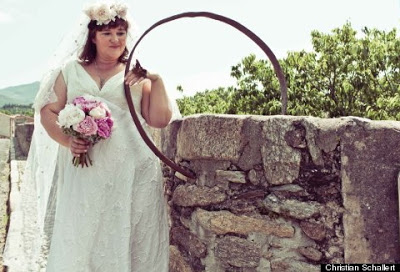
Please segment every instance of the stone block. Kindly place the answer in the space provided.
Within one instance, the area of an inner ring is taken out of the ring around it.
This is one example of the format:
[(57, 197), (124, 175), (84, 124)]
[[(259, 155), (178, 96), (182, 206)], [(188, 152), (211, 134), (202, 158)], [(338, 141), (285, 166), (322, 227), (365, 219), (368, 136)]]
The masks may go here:
[(322, 253), (318, 250), (313, 247), (302, 247), (298, 248), (299, 253), (301, 254), (308, 259), (313, 261), (318, 262), (320, 261), (322, 257)]
[(213, 204), (217, 204), (223, 202), (226, 198), (225, 193), (220, 191), (221, 190), (217, 187), (210, 188), (205, 186), (187, 185), (179, 185), (175, 190), (173, 194), (173, 202), (175, 205), (187, 207), (196, 206), (207, 206)]
[(288, 184), (286, 185), (278, 186), (274, 186), (269, 188), (271, 192), (272, 192), (277, 196), (281, 198), (300, 197), (307, 196), (309, 195), (304, 188), (296, 184)]
[(242, 216), (237, 216), (227, 211), (221, 211), (211, 212), (200, 209), (197, 209), (193, 214), (193, 220), (205, 229), (215, 234), (220, 235), (231, 233), (246, 235), (253, 233), (262, 233), (268, 235), (274, 235), (280, 237), (294, 237), (294, 227), (288, 224), (278, 223), (273, 221), (241, 215)]
[(172, 241), (176, 243), (187, 251), (189, 254), (198, 258), (203, 258), (206, 256), (207, 250), (206, 245), (194, 234), (190, 232), (190, 231), (183, 227), (175, 227), (171, 229), (171, 233)]
[(260, 145), (261, 147), (264, 141), (263, 137), (262, 130), (263, 121), (271, 117), (263, 116), (251, 116), (245, 120), (242, 130), (242, 138), (243, 150), (239, 160), (238, 165), (242, 170), (247, 171), (251, 169), (256, 165), (262, 164), (261, 152)]
[(261, 257), (261, 250), (259, 246), (254, 243), (238, 237), (231, 236), (227, 236), (218, 240), (215, 250), (215, 254), (218, 259), (226, 266), (232, 266), (241, 268), (250, 267), (256, 267), (259, 265)]
[(322, 209), (322, 205), (314, 201), (304, 202), (293, 199), (286, 199), (282, 200), (277, 197), (273, 194), (269, 194), (266, 198), (263, 203), (264, 207), (269, 210), (276, 213), (298, 219), (302, 220), (313, 217), (319, 215)]
[(300, 226), (303, 232), (310, 238), (317, 241), (321, 241), (326, 238), (326, 231), (325, 227), (321, 224), (312, 223), (310, 222), (302, 221), (301, 223), (300, 221)]
[(12, 135), (12, 117), (8, 115), (1, 113), (0, 114), (0, 136), (3, 137), (10, 138)]
[(286, 140), (286, 135), (291, 131), (295, 129), (293, 126), (293, 122), (300, 120), (300, 118), (288, 117), (280, 117), (268, 118), (263, 124), (263, 135), (265, 142), (261, 148), (261, 152), (264, 168), (265, 176), (269, 183), (274, 185), (287, 184), (291, 183), (298, 177), (300, 168), (301, 154), (299, 150), (289, 146)]
[(23, 124), (17, 124), (15, 127), (15, 136), (17, 140), (17, 146), (19, 154), (20, 154), (25, 157), (28, 155), (29, 150), (33, 132), (34, 128), (34, 124), (32, 123), (25, 123)]
[(388, 121), (371, 121), (364, 119), (352, 118), (341, 137), (341, 171), (343, 204), (346, 211), (343, 216), (345, 256), (345, 263), (400, 263), (399, 216), (399, 204), (397, 178), (399, 173), (400, 157), (400, 122)]
[(171, 159), (175, 158), (177, 149), (177, 135), (180, 127), (182, 123), (182, 120), (175, 120), (166, 127), (166, 128), (159, 130), (159, 146), (158, 146), (165, 156)]
[(245, 184), (246, 182), (246, 176), (245, 172), (241, 171), (232, 171), (216, 170), (216, 179), (217, 183), (229, 182)]
[(295, 260), (290, 258), (285, 258), (287, 259), (283, 259), (275, 260), (271, 261), (271, 272), (320, 272), (320, 266), (314, 265), (307, 263)]
[(248, 178), (251, 184), (256, 185), (260, 184), (260, 180), (257, 175), (257, 172), (253, 169), (251, 169), (248, 174)]
[(330, 119), (326, 118), (319, 118), (307, 117), (301, 123), (304, 127), (306, 131), (306, 135), (307, 147), (310, 154), (313, 162), (315, 165), (322, 166), (324, 165), (323, 153), (328, 153), (333, 151), (337, 148), (340, 143), (340, 136), (342, 132), (346, 126), (348, 122), (348, 118), (334, 118)]
[(180, 158), (189, 160), (202, 159), (209, 159), (220, 160), (237, 161), (240, 156), (240, 152), (242, 148), (242, 135), (241, 135), (244, 119), (246, 117), (240, 116), (218, 115), (195, 115), (183, 119), (182, 123), (177, 136), (177, 154)]
[(193, 272), (193, 271), (190, 265), (186, 262), (178, 248), (175, 246), (170, 246), (170, 257), (169, 268), (169, 272)]

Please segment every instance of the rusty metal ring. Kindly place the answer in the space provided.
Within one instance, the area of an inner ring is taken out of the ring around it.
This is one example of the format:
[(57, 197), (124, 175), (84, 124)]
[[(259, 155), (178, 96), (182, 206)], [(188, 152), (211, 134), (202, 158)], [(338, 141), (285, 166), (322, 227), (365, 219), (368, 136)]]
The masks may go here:
[[(285, 116), (287, 108), (287, 87), (285, 78), (280, 65), (277, 59), (269, 47), (255, 34), (247, 28), (234, 20), (218, 14), (207, 12), (185, 12), (162, 19), (154, 24), (143, 33), (134, 46), (129, 56), (126, 66), (125, 75), (129, 72), (130, 65), (134, 51), (140, 42), (150, 31), (159, 26), (166, 23), (177, 19), (186, 18), (203, 17), (212, 19), (223, 22), (235, 28), (247, 36), (261, 48), (267, 56), (271, 62), (280, 84), (282, 109), (281, 112)], [(156, 156), (160, 158), (162, 161), (173, 169), (190, 178), (195, 178), (195, 175), (190, 171), (181, 167), (165, 156), (154, 144), (149, 138), (141, 125), (133, 105), (132, 99), (129, 86), (125, 83), (124, 88), (127, 101), (132, 118), (141, 136), (146, 143)]]

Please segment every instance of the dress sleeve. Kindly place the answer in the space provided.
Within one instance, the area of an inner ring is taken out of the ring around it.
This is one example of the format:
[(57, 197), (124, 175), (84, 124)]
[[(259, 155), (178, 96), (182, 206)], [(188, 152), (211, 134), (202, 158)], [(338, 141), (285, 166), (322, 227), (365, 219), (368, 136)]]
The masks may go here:
[(73, 60), (68, 62), (62, 66), (52, 69), (45, 74), (42, 78), (38, 92), (35, 98), (33, 106), (35, 110), (35, 113), (39, 113), (42, 108), (46, 105), (57, 101), (57, 97), (54, 91), (54, 85), (57, 78), (60, 73), (62, 73), (67, 84), (69, 71), (76, 61), (77, 60)]
[(61, 72), (62, 74), (65, 82), (68, 86), (69, 79), (71, 74), (71, 70), (75, 68), (76, 65), (81, 65), (76, 61), (78, 60), (73, 60), (68, 62), (61, 68)]

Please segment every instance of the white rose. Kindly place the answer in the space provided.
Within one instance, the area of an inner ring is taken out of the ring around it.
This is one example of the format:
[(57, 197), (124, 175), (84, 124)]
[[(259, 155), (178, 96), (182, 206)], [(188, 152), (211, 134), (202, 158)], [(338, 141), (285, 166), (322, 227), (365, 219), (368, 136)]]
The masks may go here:
[(94, 10), (92, 6), (89, 6), (85, 8), (84, 11), (87, 16), (92, 20), (96, 19), (95, 18)]
[(64, 109), (59, 112), (58, 119), (58, 124), (63, 127), (69, 127), (77, 124), (84, 120), (85, 116), (85, 113), (79, 108), (73, 105), (69, 104), (67, 104)]
[(125, 4), (121, 3), (116, 3), (111, 6), (111, 9), (115, 10), (116, 13), (119, 18), (126, 19), (127, 11), (127, 6)]
[(103, 4), (99, 4), (95, 9), (95, 19), (97, 20), (97, 24), (107, 24), (116, 16), (116, 12), (113, 10), (111, 10), (109, 5), (105, 3), (101, 3)]
[(96, 107), (92, 109), (89, 113), (89, 115), (93, 117), (95, 119), (100, 119), (106, 117), (106, 110), (104, 108), (98, 107)]

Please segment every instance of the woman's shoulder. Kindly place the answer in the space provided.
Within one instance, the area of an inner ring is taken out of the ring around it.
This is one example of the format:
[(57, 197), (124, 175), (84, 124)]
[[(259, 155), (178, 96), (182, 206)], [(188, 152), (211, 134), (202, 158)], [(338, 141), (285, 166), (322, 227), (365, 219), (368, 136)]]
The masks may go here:
[(62, 65), (61, 70), (63, 76), (66, 83), (68, 82), (70, 77), (75, 77), (76, 73), (77, 73), (77, 69), (79, 69), (79, 67), (78, 67), (80, 64), (78, 60), (76, 59), (71, 59), (73, 60), (69, 60)]
[(62, 70), (69, 70), (76, 67), (77, 65), (81, 65), (79, 60), (75, 59), (71, 59), (73, 60), (67, 60), (69, 61), (65, 62), (62, 68)]

